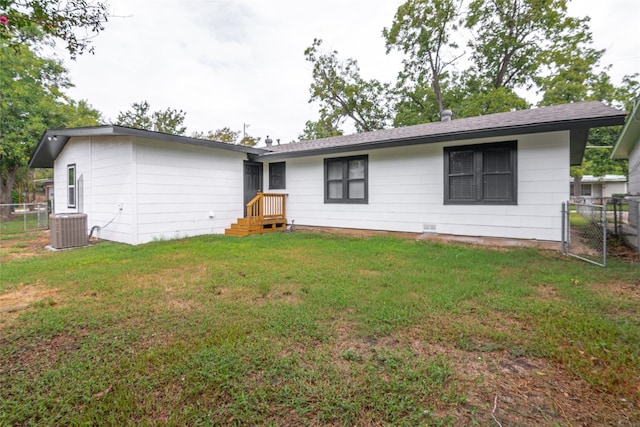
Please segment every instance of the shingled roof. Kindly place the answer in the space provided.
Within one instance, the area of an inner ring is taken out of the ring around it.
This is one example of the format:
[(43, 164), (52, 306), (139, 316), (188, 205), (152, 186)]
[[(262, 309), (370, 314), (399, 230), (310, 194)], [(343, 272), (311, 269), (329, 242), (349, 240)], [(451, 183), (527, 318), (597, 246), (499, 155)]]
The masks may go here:
[(451, 141), (460, 141), (479, 138), (505, 136), (568, 130), (571, 131), (571, 164), (577, 164), (581, 162), (589, 128), (619, 125), (624, 123), (625, 113), (605, 105), (597, 101), (592, 101), (509, 112), (403, 127), (286, 144), (271, 147), (269, 152), (259, 155), (259, 160), (271, 160), (390, 147)]
[(55, 160), (70, 139), (74, 137), (94, 137), (117, 136), (128, 136), (145, 138), (183, 144), (201, 146), (209, 148), (215, 148), (239, 152), (256, 155), (262, 153), (262, 150), (250, 147), (176, 135), (138, 129), (114, 125), (104, 125), (100, 126), (63, 129), (51, 129), (44, 132), (37, 147), (33, 154), (29, 163), (29, 167), (36, 168), (52, 168)]
[(298, 142), (264, 148), (255, 148), (111, 125), (83, 128), (47, 130), (43, 135), (30, 161), (29, 167), (53, 167), (53, 163), (70, 138), (77, 137), (118, 136), (133, 136), (246, 153), (250, 158), (262, 161), (357, 151), (400, 146), (451, 141), (461, 141), (479, 138), (507, 136), (569, 130), (570, 134), (570, 160), (572, 165), (581, 163), (589, 128), (622, 125), (625, 119), (625, 113), (605, 105), (600, 102), (594, 101), (502, 113), (396, 128), (322, 139)]

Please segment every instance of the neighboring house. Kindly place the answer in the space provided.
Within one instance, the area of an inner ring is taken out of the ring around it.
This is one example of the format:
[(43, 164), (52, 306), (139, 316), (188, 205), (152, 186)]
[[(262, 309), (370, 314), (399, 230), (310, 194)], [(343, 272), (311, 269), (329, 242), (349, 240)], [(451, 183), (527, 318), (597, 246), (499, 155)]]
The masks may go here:
[(45, 203), (49, 202), (52, 198), (53, 186), (53, 180), (46, 178), (44, 179), (37, 179), (33, 181), (34, 187), (34, 201), (37, 203)]
[(627, 118), (624, 126), (611, 154), (611, 159), (628, 159), (629, 163), (628, 182), (628, 191), (630, 195), (640, 196), (640, 97), (638, 97), (632, 110)]
[[(581, 180), (581, 190), (580, 197), (595, 200), (602, 202), (605, 199), (610, 198), (614, 195), (623, 195), (627, 193), (627, 177), (623, 175), (612, 175), (609, 174), (601, 176), (584, 175)], [(574, 178), (570, 178), (569, 188), (571, 198), (575, 197), (574, 190)]]
[(101, 231), (100, 238), (135, 244), (157, 239), (221, 232), (244, 213), (244, 206), (259, 189), (271, 193), (286, 193), (286, 217), (297, 225), (493, 237), (561, 241), (560, 205), (570, 197), (566, 179), (570, 165), (581, 164), (589, 128), (623, 124), (625, 114), (596, 101), (503, 113), (260, 148), (250, 148), (113, 126), (46, 131), (32, 158), (30, 167), (54, 167), (56, 213), (82, 211), (89, 215), (89, 226), (111, 223)]
[(612, 151), (611, 158), (616, 159), (628, 159), (629, 166), (628, 179), (628, 195), (627, 199), (629, 204), (628, 222), (635, 228), (635, 239), (629, 237), (628, 240), (640, 250), (640, 97), (638, 97), (635, 102), (633, 107), (627, 118), (624, 126)]

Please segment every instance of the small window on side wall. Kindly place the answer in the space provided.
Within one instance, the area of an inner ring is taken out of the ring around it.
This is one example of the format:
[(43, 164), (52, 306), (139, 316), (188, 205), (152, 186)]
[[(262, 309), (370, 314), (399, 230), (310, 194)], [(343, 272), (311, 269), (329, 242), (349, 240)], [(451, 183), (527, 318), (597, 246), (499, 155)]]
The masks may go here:
[(286, 162), (280, 162), (278, 163), (269, 163), (269, 189), (286, 189)]
[(325, 159), (324, 165), (325, 185), (325, 203), (343, 203), (364, 204), (368, 203), (368, 156), (356, 156), (341, 158)]
[(517, 144), (514, 140), (510, 142), (454, 147), (445, 147), (444, 152), (444, 204), (482, 204), (513, 205), (517, 204)]
[(76, 208), (76, 164), (72, 164), (67, 166), (67, 206), (70, 208)]

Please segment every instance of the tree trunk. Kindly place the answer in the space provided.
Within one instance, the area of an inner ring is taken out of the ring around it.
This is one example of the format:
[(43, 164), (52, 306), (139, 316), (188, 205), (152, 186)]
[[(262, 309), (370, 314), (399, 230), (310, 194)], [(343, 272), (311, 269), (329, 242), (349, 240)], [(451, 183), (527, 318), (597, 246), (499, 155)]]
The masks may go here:
[(441, 87), (440, 84), (441, 75), (441, 71), (438, 65), (438, 57), (434, 58), (431, 53), (428, 54), (432, 77), (432, 88), (434, 92), (438, 106), (439, 112), (440, 114), (444, 109), (444, 105)]
[[(9, 205), (13, 203), (12, 196), (12, 191), (14, 187), (16, 179), (18, 168), (10, 168), (7, 172), (6, 179), (0, 179), (0, 205)], [(11, 206), (0, 206), (0, 218), (4, 219), (8, 219), (11, 214)]]
[(580, 176), (576, 176), (573, 183), (574, 187), (574, 198), (577, 198), (582, 196), (581, 187), (582, 181), (582, 177)]

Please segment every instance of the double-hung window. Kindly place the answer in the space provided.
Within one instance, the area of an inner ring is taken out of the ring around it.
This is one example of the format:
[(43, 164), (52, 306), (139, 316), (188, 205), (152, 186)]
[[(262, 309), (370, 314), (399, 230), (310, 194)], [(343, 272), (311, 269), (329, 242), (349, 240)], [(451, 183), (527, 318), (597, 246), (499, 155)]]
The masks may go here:
[(76, 164), (71, 164), (67, 166), (67, 206), (70, 208), (76, 208)]
[(351, 157), (325, 159), (324, 163), (325, 189), (325, 203), (359, 203), (366, 204), (368, 201), (368, 156), (355, 156)]
[(517, 141), (455, 147), (445, 147), (444, 152), (444, 204), (500, 204), (504, 205), (517, 204)]

